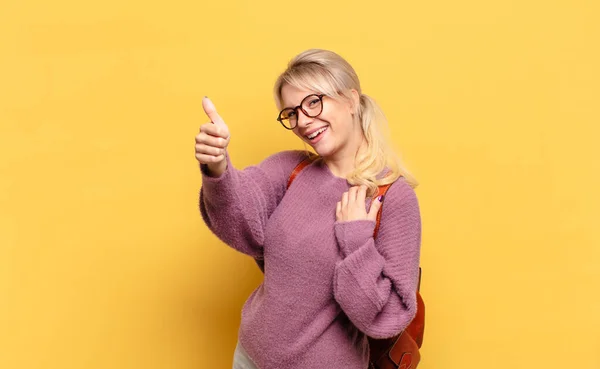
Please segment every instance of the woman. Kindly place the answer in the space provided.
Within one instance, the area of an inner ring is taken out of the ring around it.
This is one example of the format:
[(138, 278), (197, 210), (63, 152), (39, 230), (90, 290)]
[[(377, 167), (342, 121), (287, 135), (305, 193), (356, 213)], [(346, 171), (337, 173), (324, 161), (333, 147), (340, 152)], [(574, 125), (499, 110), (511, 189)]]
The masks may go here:
[[(309, 155), (306, 151), (286, 151), (274, 154), (257, 165), (240, 170), (233, 166), (226, 150), (230, 140), (229, 130), (209, 99), (203, 99), (203, 107), (212, 122), (202, 125), (196, 139), (196, 154), (203, 176), (203, 183), (200, 193), (200, 210), (205, 223), (221, 240), (242, 253), (265, 261), (264, 282), (250, 295), (243, 308), (238, 344), (234, 357), (234, 368), (286, 369), (323, 368), (367, 369), (369, 351), (366, 337), (383, 338), (392, 337), (404, 329), (415, 315), (420, 252), (421, 224), (418, 202), (413, 189), (417, 183), (399, 165), (385, 142), (381, 126), (386, 122), (374, 101), (362, 93), (359, 80), (353, 68), (337, 54), (324, 50), (308, 50), (295, 57), (275, 83), (275, 99), (280, 111), (278, 121), (316, 151), (319, 158), (300, 171), (288, 189), (287, 182), (293, 169)], [(378, 185), (393, 183), (384, 197), (374, 198)], [(373, 237), (377, 213), (384, 202), (378, 236)]]

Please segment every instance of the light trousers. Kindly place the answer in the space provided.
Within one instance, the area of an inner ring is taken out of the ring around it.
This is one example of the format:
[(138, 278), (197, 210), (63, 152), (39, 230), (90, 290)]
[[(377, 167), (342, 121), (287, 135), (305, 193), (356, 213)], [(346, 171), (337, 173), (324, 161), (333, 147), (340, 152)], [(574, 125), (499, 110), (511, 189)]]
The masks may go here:
[(233, 361), (233, 369), (259, 369), (248, 355), (241, 345), (238, 340), (234, 354)]

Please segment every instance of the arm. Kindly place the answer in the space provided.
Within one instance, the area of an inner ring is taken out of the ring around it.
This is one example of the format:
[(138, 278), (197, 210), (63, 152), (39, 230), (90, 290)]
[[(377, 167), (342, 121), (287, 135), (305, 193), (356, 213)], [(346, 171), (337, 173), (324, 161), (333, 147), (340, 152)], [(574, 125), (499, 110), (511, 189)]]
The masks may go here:
[(211, 177), (205, 164), (200, 165), (202, 176), (202, 185), (199, 198), (199, 206), (203, 219), (212, 232), (224, 242), (239, 251), (253, 257), (261, 257), (264, 238), (264, 230), (268, 219), (285, 194), (288, 177), (295, 166), (305, 157), (305, 153), (301, 151), (283, 151), (269, 157), (257, 165), (248, 167), (243, 170), (239, 170), (233, 167), (228, 154), (226, 156), (227, 166), (224, 172), (217, 177)]
[(412, 188), (401, 179), (390, 187), (384, 199), (379, 232), (375, 241), (373, 237), (375, 220), (359, 220), (335, 223), (335, 235), (344, 258), (336, 267), (334, 278), (334, 297), (354, 325), (369, 336), (376, 338), (386, 338), (394, 336), (407, 327), (416, 314), (416, 294), (420, 253), (421, 231), (421, 221), (417, 198)]

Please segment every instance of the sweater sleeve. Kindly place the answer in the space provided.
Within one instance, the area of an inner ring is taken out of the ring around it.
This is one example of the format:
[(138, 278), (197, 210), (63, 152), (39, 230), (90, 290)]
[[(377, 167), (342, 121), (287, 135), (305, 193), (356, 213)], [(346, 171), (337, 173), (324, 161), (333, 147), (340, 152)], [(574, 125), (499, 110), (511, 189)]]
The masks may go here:
[(224, 173), (218, 177), (209, 177), (206, 165), (200, 165), (202, 176), (202, 185), (199, 197), (199, 206), (202, 217), (209, 229), (222, 241), (238, 251), (256, 258), (261, 258), (263, 253), (264, 230), (268, 219), (285, 194), (288, 179), (294, 167), (306, 157), (305, 151), (283, 151), (269, 157), (257, 165), (238, 170), (232, 164), (228, 153), (227, 157), (227, 167)]
[(382, 208), (379, 232), (376, 240), (372, 237), (376, 222), (367, 220), (334, 223), (335, 234), (343, 259), (336, 266), (334, 277), (334, 295), (336, 300), (355, 326), (369, 336), (375, 338), (384, 338), (393, 337), (406, 328), (415, 315), (417, 307), (416, 296), (420, 260), (421, 222), (418, 201), (413, 189), (401, 179), (390, 187), (386, 194)]

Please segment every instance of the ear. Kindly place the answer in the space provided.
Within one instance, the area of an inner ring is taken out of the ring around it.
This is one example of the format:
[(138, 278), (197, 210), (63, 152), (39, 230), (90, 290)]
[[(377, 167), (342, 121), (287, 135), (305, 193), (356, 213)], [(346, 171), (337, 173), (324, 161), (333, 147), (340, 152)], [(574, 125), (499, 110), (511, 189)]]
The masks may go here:
[(351, 101), (350, 104), (350, 113), (353, 115), (357, 114), (360, 106), (360, 95), (356, 89), (351, 89), (350, 92)]

